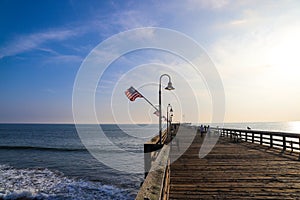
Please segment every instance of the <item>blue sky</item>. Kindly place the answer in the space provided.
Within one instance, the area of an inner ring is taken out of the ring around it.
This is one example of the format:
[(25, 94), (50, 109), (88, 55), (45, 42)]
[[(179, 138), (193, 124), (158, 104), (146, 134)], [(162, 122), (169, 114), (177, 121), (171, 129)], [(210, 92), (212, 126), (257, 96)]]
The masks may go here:
[[(298, 78), (300, 67), (299, 57), (296, 52), (300, 52), (300, 2), (290, 0), (282, 1), (245, 1), (215, 0), (162, 1), (42, 1), (10, 1), (2, 0), (0, 8), (0, 90), (1, 94), (0, 105), (0, 122), (23, 122), (72, 123), (72, 98), (73, 86), (76, 76), (81, 64), (87, 55), (101, 42), (113, 35), (134, 28), (153, 26), (172, 29), (182, 32), (202, 45), (215, 64), (223, 81), (226, 98), (226, 112), (225, 121), (281, 121), (300, 120), (300, 109), (299, 105), (300, 95), (300, 82)], [(112, 88), (119, 88), (114, 84), (133, 66), (155, 61), (167, 64), (175, 62), (170, 55), (160, 54), (146, 51), (127, 55), (115, 62), (107, 72), (103, 78), (106, 85), (99, 86), (103, 93), (97, 96), (99, 106), (98, 115), (103, 117), (102, 122), (114, 122), (112, 115), (102, 111), (101, 105), (107, 106), (107, 94), (111, 94)], [(205, 96), (201, 105), (204, 112), (200, 120), (210, 121), (211, 106), (209, 102), (209, 94)], [(141, 123), (154, 120), (135, 112), (131, 103), (132, 115), (139, 116), (134, 120)], [(176, 120), (182, 120), (183, 113), (188, 121), (194, 120), (185, 116), (193, 108), (187, 108), (178, 115)], [(123, 123), (132, 122), (125, 116), (117, 120)], [(147, 106), (140, 101), (136, 101), (137, 108), (143, 108)], [(182, 66), (182, 61), (178, 60), (177, 64)], [(117, 107), (124, 104), (116, 102)], [(125, 88), (120, 87), (120, 92)]]

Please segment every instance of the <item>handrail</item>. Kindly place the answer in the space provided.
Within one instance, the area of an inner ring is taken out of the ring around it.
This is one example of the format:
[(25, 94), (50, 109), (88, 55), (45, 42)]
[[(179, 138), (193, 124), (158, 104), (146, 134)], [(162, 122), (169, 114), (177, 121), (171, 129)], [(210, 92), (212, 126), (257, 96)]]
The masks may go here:
[(162, 134), (162, 144), (159, 144), (159, 135), (158, 135), (154, 137), (149, 141), (144, 144), (144, 160), (145, 178), (151, 168), (152, 164), (156, 159), (160, 152), (157, 150), (160, 150), (164, 145), (169, 143), (171, 139), (171, 136), (168, 134), (176, 134), (177, 129), (178, 131), (179, 124), (174, 124), (176, 123), (172, 124), (173, 130), (173, 132), (167, 132), (169, 131), (165, 129)]
[[(241, 132), (256, 133), (272, 134), (273, 135), (279, 136), (296, 137), (300, 137), (300, 134), (298, 133), (293, 133), (277, 131), (271, 131), (257, 130), (249, 129), (251, 130), (241, 129), (225, 128), (220, 128), (218, 129), (229, 130)], [(216, 129), (218, 128), (213, 128)]]
[[(151, 139), (151, 140), (146, 143), (150, 144), (159, 144), (159, 138), (160, 140), (159, 135), (156, 135), (156, 136)], [(166, 140), (167, 136), (167, 130), (165, 129), (162, 134), (162, 143), (163, 145)]]
[(175, 136), (177, 132), (180, 125), (179, 123), (173, 123), (172, 126), (172, 131), (168, 133), (166, 129), (163, 133), (162, 144), (159, 144), (159, 136), (154, 136), (151, 140), (144, 144), (144, 161), (145, 175), (145, 179), (137, 195), (136, 199), (138, 200), (147, 198), (152, 199), (159, 199), (164, 200), (168, 199), (170, 184), (169, 186), (170, 178), (170, 162), (169, 157), (170, 145), (164, 145), (169, 143), (173, 136)]
[(170, 159), (168, 159), (168, 161), (167, 165), (164, 170), (164, 175), (162, 181), (161, 187), (160, 196), (159, 200), (168, 200), (169, 198), (170, 179)]
[(151, 139), (151, 140), (144, 144), (144, 161), (145, 177), (146, 177), (148, 173), (151, 168), (153, 162), (155, 161), (159, 154), (159, 152), (158, 150), (162, 148), (165, 141), (167, 137), (167, 132), (168, 131), (164, 130), (162, 136), (162, 144), (159, 144), (159, 136), (156, 136)]
[(271, 148), (277, 148), (282, 150), (282, 152), (289, 151), (290, 153), (294, 152), (298, 152), (299, 154), (299, 160), (300, 158), (300, 134), (295, 133), (279, 132), (272, 131), (252, 130), (237, 129), (223, 128), (211, 128), (220, 132), (221, 136), (225, 136), (235, 141), (242, 141), (260, 144), (261, 145), (267, 146)]
[(164, 193), (166, 190), (166, 181), (169, 181), (168, 176), (168, 170), (170, 145), (164, 145), (162, 149), (160, 150), (161, 152), (151, 166), (149, 173), (145, 179), (136, 197), (136, 200), (151, 199), (155, 199), (160, 200), (161, 198), (165, 198), (165, 194)]

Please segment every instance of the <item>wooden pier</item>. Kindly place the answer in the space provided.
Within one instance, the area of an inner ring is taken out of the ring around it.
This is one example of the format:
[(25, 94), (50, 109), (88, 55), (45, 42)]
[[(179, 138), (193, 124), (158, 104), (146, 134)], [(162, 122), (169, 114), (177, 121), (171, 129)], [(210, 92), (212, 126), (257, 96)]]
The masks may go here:
[[(300, 178), (299, 141), (300, 135), (284, 133), (248, 130), (226, 129), (215, 130), (210, 134), (221, 134), (217, 143), (209, 154), (203, 158), (199, 159), (199, 150), (203, 142), (204, 138), (209, 136), (208, 134), (201, 136), (201, 134), (196, 134), (192, 143), (182, 156), (172, 163), (172, 158), (179, 155), (176, 155), (178, 144), (169, 145), (170, 149), (168, 158), (171, 164), (165, 166), (165, 170), (161, 170), (162, 175), (159, 181), (161, 183), (158, 196), (147, 196), (147, 194), (140, 192), (136, 199), (300, 199)], [(184, 127), (183, 130), (187, 135), (195, 132), (193, 127)], [(143, 187), (148, 187), (148, 193), (152, 193), (146, 183)]]

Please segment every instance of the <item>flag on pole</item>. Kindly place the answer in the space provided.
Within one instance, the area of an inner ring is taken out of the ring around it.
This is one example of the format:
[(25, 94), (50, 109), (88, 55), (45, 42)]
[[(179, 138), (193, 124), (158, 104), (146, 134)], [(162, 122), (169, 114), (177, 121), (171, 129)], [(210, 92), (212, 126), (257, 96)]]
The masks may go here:
[(159, 113), (160, 115), (159, 111), (155, 111), (153, 114), (159, 117)]
[[(146, 98), (133, 87), (132, 86), (125, 91), (125, 95), (127, 96), (130, 101), (135, 101), (136, 98), (144, 98), (156, 111), (152, 114), (154, 114), (159, 117), (160, 114), (158, 109)], [(165, 121), (167, 121), (167, 118), (164, 116), (162, 116), (162, 119)]]
[(130, 88), (125, 91), (125, 95), (127, 96), (130, 101), (135, 101), (136, 98), (143, 98), (143, 97), (136, 89), (131, 86)]
[[(153, 113), (154, 114), (159, 117), (160, 112), (158, 110)], [(168, 121), (167, 120), (165, 116), (162, 116), (162, 118), (164, 121)]]

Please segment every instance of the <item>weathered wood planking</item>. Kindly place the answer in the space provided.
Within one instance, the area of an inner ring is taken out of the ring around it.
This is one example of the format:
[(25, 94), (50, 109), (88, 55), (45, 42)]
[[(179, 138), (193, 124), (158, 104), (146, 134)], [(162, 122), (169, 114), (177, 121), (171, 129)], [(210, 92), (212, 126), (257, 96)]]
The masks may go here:
[[(184, 154), (170, 166), (170, 184), (169, 199), (300, 199), (300, 163), (297, 159), (297, 156), (282, 155), (279, 151), (273, 150), (261, 145), (243, 142), (241, 143), (234, 143), (226, 138), (221, 137), (217, 144), (209, 154), (204, 159), (199, 159), (198, 153), (203, 140), (199, 134), (195, 138), (192, 144)], [(177, 154), (171, 150), (171, 157)]]

